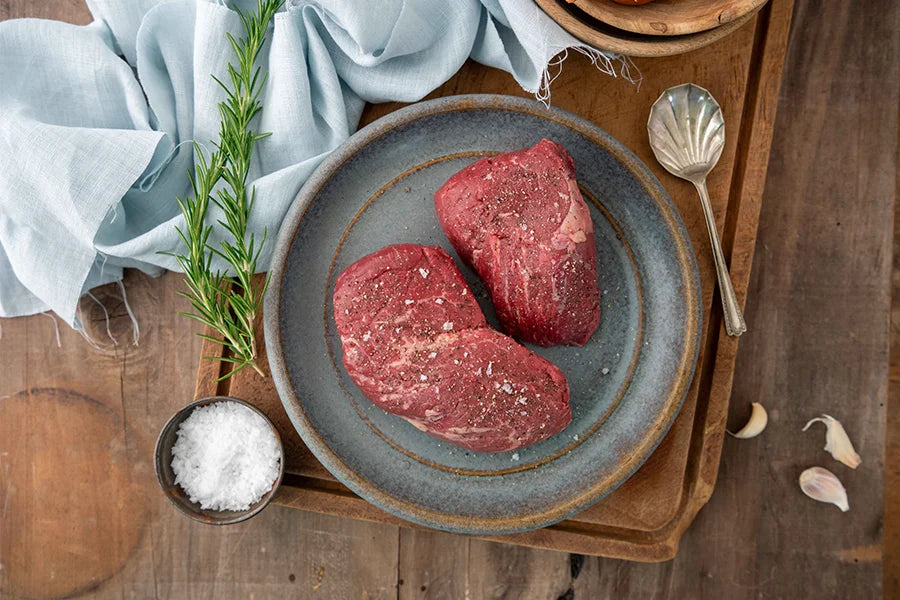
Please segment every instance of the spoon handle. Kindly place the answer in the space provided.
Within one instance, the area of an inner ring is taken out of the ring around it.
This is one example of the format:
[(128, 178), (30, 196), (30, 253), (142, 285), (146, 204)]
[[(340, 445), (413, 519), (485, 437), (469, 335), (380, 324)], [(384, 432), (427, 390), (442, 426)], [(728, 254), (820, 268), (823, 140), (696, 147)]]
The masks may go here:
[(729, 336), (739, 336), (746, 331), (746, 325), (737, 299), (735, 294), (718, 235), (714, 214), (704, 178), (699, 183), (694, 182), (700, 198), (713, 252), (723, 307), (725, 328)]

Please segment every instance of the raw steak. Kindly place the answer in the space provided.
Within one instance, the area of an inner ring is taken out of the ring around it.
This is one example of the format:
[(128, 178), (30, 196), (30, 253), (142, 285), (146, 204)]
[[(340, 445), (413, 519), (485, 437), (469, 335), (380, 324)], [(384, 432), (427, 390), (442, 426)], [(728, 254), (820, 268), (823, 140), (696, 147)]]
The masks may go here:
[(574, 163), (562, 146), (546, 139), (531, 148), (479, 160), (451, 177), (435, 194), (435, 207), (443, 230), (462, 258), (474, 268), (486, 283), (501, 322), (507, 333), (519, 339), (546, 346), (558, 344), (583, 345), (600, 324), (600, 299), (592, 221), (575, 179)]
[(564, 429), (571, 420), (568, 386), (562, 371), (508, 337), (490, 328), (452, 259), (442, 248), (405, 244), (386, 247), (351, 264), (337, 279), (334, 294), (335, 319), (342, 343), (344, 364), (348, 373), (366, 397), (381, 408), (403, 418), (421, 430), (453, 444), (481, 452), (509, 451), (540, 441)]

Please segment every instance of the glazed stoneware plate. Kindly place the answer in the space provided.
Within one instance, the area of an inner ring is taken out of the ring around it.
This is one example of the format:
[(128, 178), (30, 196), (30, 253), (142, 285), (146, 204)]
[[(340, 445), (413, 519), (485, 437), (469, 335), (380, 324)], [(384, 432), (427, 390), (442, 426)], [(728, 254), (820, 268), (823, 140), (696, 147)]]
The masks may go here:
[[(271, 285), (265, 300), (265, 333), (271, 370), (286, 411), (309, 449), (339, 480), (368, 501), (405, 519), (444, 530), (481, 534), (515, 532), (541, 527), (565, 518), (597, 501), (627, 479), (651, 454), (675, 418), (691, 381), (698, 351), (701, 318), (699, 279), (691, 245), (677, 211), (656, 178), (631, 152), (596, 126), (567, 112), (524, 99), (503, 96), (477, 95), (443, 98), (405, 107), (362, 129), (326, 159), (301, 190), (280, 231), (273, 260)], [(332, 314), (332, 297), (336, 276), (354, 261), (387, 245), (403, 242), (442, 246), (454, 257), (492, 325), (498, 325), (483, 283), (459, 260), (437, 222), (432, 195), (454, 173), (480, 158), (533, 145), (545, 137), (562, 144), (574, 158), (578, 179), (594, 221), (602, 302), (601, 326), (584, 347), (532, 348), (562, 369), (569, 380), (573, 421), (562, 433), (516, 452), (476, 453), (439, 441), (369, 403), (349, 378), (341, 361), (341, 344)]]

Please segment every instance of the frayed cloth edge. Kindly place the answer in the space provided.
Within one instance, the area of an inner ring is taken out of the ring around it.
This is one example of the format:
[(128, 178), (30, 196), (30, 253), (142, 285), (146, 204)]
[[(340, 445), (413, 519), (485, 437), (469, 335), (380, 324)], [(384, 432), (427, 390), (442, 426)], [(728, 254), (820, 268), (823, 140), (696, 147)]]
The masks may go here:
[[(552, 84), (561, 74), (564, 61), (568, 58), (570, 49), (580, 53), (588, 57), (593, 65), (602, 73), (616, 78), (620, 77), (632, 84), (639, 90), (643, 79), (642, 74), (630, 57), (618, 54), (610, 54), (589, 46), (577, 45), (562, 50), (550, 60), (542, 73), (541, 82), (538, 89), (535, 93), (535, 99), (548, 107), (550, 106)], [(616, 63), (620, 64), (617, 71)]]

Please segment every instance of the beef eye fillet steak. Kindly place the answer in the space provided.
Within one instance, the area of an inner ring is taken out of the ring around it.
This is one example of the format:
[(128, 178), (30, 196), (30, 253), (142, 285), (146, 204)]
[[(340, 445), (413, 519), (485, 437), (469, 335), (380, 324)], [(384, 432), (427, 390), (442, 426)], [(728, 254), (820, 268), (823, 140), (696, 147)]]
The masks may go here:
[(388, 246), (353, 263), (337, 278), (333, 299), (335, 319), (341, 339), (345, 369), (364, 395), (380, 408), (401, 417), (428, 434), (464, 448), (482, 452), (510, 451), (537, 442), (563, 430), (571, 420), (567, 380), (558, 368), (505, 335), (490, 328), (452, 258), (442, 248), (403, 244)]
[(545, 139), (531, 148), (479, 160), (451, 177), (435, 194), (435, 207), (443, 230), (461, 257), (474, 268), (486, 284), (503, 327), (513, 337), (544, 346), (560, 344), (579, 345), (586, 343), (598, 326), (600, 317), (600, 297), (592, 223), (589, 211), (576, 182), (573, 161), (561, 145)]

